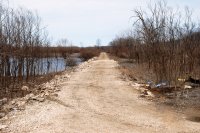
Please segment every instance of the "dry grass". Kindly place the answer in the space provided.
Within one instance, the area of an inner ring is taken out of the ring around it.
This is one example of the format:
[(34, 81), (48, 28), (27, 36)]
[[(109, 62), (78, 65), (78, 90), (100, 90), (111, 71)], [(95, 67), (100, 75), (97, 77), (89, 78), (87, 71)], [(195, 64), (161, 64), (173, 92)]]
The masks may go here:
[(117, 59), (119, 62), (120, 67), (119, 68), (123, 75), (129, 76), (130, 80), (139, 82), (140, 83), (147, 83), (147, 81), (151, 81), (155, 82), (155, 73), (154, 75), (153, 71), (149, 70), (146, 64), (137, 64), (127, 59)]
[(94, 57), (100, 56), (99, 55), (101, 51), (100, 49), (93, 47), (95, 48), (85, 48), (81, 49), (80, 53), (82, 58), (85, 60), (88, 60)]

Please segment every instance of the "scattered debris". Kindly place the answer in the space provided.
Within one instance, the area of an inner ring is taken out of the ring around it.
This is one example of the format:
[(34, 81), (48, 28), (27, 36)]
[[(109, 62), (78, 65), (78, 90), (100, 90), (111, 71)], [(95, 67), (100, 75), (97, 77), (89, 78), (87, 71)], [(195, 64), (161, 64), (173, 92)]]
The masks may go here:
[(187, 80), (179, 78), (178, 81), (183, 82), (185, 82)]
[(184, 89), (192, 89), (192, 86), (186, 85), (184, 85)]
[(157, 88), (162, 88), (167, 86), (168, 85), (167, 82), (161, 82), (156, 85), (154, 86)]
[(149, 86), (150, 85), (142, 84), (135, 83), (131, 85), (133, 86), (133, 87), (139, 91), (140, 91), (141, 94), (140, 97), (155, 97), (155, 95), (148, 89), (147, 89)]
[(155, 86), (153, 83), (153, 81), (147, 81), (147, 84), (144, 86), (148, 87)]

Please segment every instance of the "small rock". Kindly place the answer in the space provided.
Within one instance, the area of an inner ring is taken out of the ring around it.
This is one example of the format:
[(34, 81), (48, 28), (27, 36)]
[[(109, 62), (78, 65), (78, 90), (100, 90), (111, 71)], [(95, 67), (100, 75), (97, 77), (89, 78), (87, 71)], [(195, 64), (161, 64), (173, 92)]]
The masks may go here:
[(51, 96), (58, 97), (58, 94), (54, 93), (55, 94), (51, 94), (53, 95)]
[(4, 98), (0, 100), (0, 106), (1, 106), (7, 103), (8, 101), (8, 99), (6, 98)]
[(8, 127), (9, 126), (4, 125), (0, 125), (0, 131)]
[(58, 84), (54, 84), (53, 86), (54, 88), (58, 87)]
[(138, 97), (141, 97), (142, 98), (146, 97), (146, 95), (142, 94)]
[(7, 98), (3, 98), (2, 101), (4, 104), (8, 102), (8, 99)]
[(41, 87), (41, 90), (45, 90), (47, 88), (45, 87)]
[(9, 119), (7, 115), (3, 117), (2, 120), (4, 121)]
[(155, 96), (152, 92), (148, 91), (147, 92), (148, 96), (152, 97), (156, 97)]
[(24, 86), (20, 89), (24, 91), (29, 91), (29, 87), (28, 86)]
[(46, 93), (43, 95), (48, 96), (50, 95), (49, 92), (44, 92)]
[(37, 90), (42, 90), (43, 89), (42, 86), (37, 86), (37, 88), (36, 86)]
[(144, 95), (148, 95), (148, 91), (146, 90), (144, 90), (143, 93)]
[(45, 100), (45, 98), (37, 98), (36, 100), (40, 102), (44, 102)]
[(12, 103), (11, 104), (13, 105), (17, 102), (14, 100), (10, 102)]
[(44, 93), (53, 93), (54, 92), (53, 88), (52, 90), (49, 90)]
[(32, 99), (34, 96), (35, 95), (31, 93), (31, 94), (26, 95), (24, 99), (27, 101)]
[(55, 79), (59, 79), (59, 77), (61, 76), (57, 75), (56, 74)]
[(55, 92), (57, 92), (62, 91), (60, 89), (56, 89)]
[(49, 82), (47, 82), (44, 86), (44, 88), (51, 88), (51, 86)]
[(6, 116), (6, 113), (0, 113), (0, 119)]
[(71, 77), (68, 75), (66, 75), (62, 78), (67, 79)]
[(51, 86), (47, 87), (46, 88), (46, 89), (51, 90), (53, 90), (53, 87)]
[(44, 102), (45, 100), (45, 98), (36, 96), (31, 99), (33, 100), (41, 102)]
[(45, 97), (45, 93), (42, 93), (41, 92), (40, 97)]
[(192, 86), (188, 85), (186, 85), (185, 84), (184, 89), (192, 89)]
[(28, 95), (31, 97), (34, 97), (34, 94), (32, 93)]
[(26, 103), (25, 101), (18, 101), (16, 105), (19, 107), (24, 107)]

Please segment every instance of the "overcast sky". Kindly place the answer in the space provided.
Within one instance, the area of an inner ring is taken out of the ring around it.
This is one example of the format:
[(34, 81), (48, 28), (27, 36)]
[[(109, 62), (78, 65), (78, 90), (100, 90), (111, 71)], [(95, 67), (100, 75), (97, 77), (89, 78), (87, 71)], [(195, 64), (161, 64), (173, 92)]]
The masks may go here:
[[(146, 7), (146, 3), (149, 3), (149, 0), (10, 0), (10, 6), (15, 7), (25, 7), (32, 10), (37, 11), (40, 16), (41, 16), (44, 26), (46, 26), (50, 36), (53, 37), (54, 42), (61, 38), (66, 38), (71, 41), (75, 44), (79, 46), (86, 46), (95, 45), (97, 38), (101, 39), (102, 44), (106, 45), (118, 34), (130, 28), (132, 24), (132, 21), (130, 21), (130, 18), (133, 14), (133, 9), (141, 7)], [(200, 8), (200, 0), (167, 0), (169, 6), (173, 6), (182, 8), (187, 5), (195, 12), (194, 15), (196, 18), (200, 11), (199, 6)], [(157, 1), (153, 0), (151, 1)]]

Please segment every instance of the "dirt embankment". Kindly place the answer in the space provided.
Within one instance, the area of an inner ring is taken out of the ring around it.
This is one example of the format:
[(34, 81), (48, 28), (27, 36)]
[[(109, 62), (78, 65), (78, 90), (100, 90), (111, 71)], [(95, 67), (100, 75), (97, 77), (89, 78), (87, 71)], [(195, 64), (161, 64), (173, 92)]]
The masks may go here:
[(44, 102), (29, 104), (24, 111), (14, 112), (9, 115), (10, 118), (4, 123), (7, 127), (4, 132), (21, 133), (92, 133), (96, 132), (101, 133), (137, 133), (144, 132), (142, 133), (167, 132), (165, 133), (174, 132), (200, 132), (200, 128), (199, 124), (185, 119), (185, 115), (176, 113), (172, 110), (163, 106), (156, 106), (153, 102), (147, 101), (139, 97), (138, 91), (134, 87), (130, 85), (130, 81), (122, 80), (121, 74), (117, 68), (118, 64), (116, 61), (109, 59), (106, 53), (102, 53), (98, 59), (81, 64), (68, 80), (63, 79), (59, 84), (62, 90), (58, 93), (58, 97), (50, 98)]

